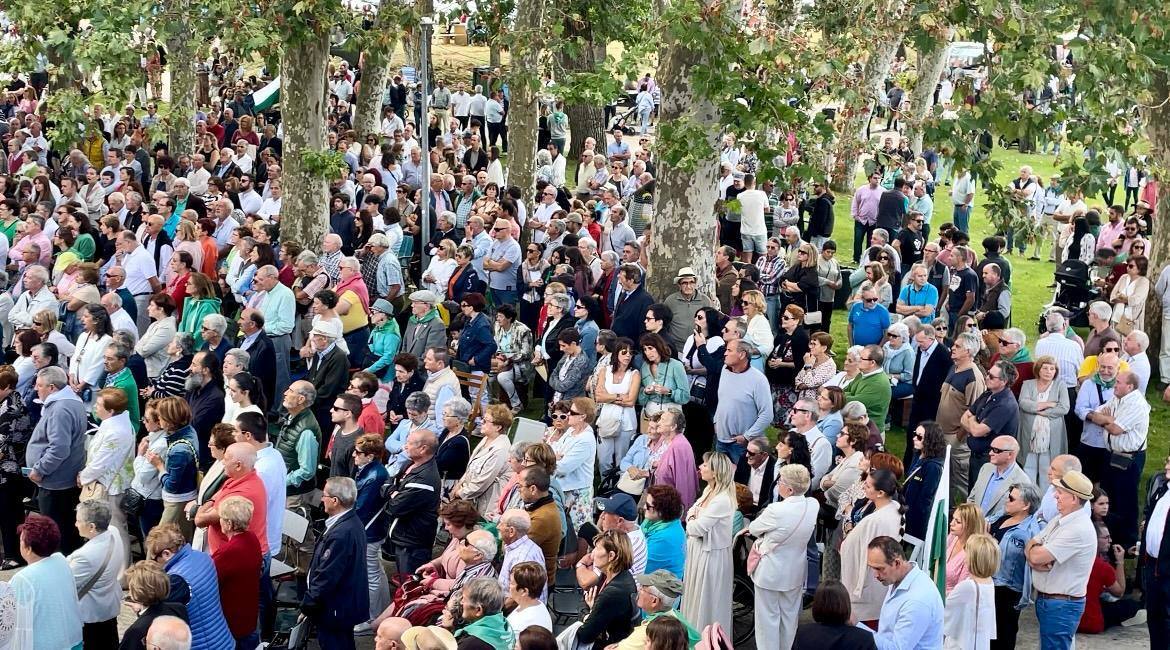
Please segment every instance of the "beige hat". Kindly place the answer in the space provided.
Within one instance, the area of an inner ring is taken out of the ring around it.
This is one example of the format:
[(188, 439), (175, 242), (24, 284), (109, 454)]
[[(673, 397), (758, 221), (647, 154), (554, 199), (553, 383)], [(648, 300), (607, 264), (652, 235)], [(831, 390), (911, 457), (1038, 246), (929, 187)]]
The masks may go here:
[(681, 280), (685, 278), (693, 278), (697, 279), (697, 274), (692, 267), (687, 266), (679, 269), (674, 280), (676, 284)]
[(340, 320), (319, 320), (313, 327), (311, 331), (311, 335), (320, 335), (335, 340), (342, 337), (342, 328)]
[(428, 647), (433, 647), (436, 642), (446, 650), (456, 650), (458, 644), (453, 634), (449, 631), (439, 626), (415, 626), (406, 630), (401, 637), (402, 644), (409, 650), (418, 650), (421, 646), (419, 636), (424, 635), (428, 636)]
[(1068, 491), (1084, 501), (1088, 501), (1092, 499), (1093, 485), (1091, 480), (1086, 477), (1083, 473), (1075, 470), (1070, 470), (1064, 474), (1064, 476), (1056, 481), (1055, 487)]

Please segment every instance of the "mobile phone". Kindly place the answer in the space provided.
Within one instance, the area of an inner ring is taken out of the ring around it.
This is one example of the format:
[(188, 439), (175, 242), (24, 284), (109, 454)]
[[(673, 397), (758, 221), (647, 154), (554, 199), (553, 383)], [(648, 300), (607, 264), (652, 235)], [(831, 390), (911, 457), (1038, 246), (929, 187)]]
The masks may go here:
[(22, 476), (26, 477), (30, 476), (31, 472), (32, 472), (32, 468), (28, 467), (22, 467), (21, 470)]

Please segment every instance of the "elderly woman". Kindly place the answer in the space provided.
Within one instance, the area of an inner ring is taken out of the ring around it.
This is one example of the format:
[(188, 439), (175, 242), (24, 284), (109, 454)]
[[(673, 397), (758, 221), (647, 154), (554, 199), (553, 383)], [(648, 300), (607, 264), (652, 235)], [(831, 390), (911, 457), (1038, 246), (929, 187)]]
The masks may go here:
[(394, 360), (399, 351), (402, 339), (399, 326), (394, 317), (395, 313), (394, 305), (385, 299), (377, 299), (371, 306), (371, 320), (372, 326), (369, 345), (369, 359), (371, 363), (364, 371), (374, 374), (383, 381), (389, 381), (393, 379)]
[(921, 540), (925, 537), (934, 497), (941, 479), (946, 448), (946, 441), (941, 426), (931, 419), (918, 424), (912, 434), (913, 462), (910, 467), (903, 485), (904, 499), (907, 510), (905, 521), (906, 534)]
[(456, 265), (455, 257), (456, 247), (455, 243), (447, 239), (443, 239), (437, 247), (436, 251), (422, 277), (423, 287), (432, 291), (441, 296), (447, 295), (447, 288), (449, 280), (455, 269)]
[[(75, 358), (76, 347), (71, 339), (65, 336), (58, 328), (58, 318), (56, 312), (45, 309), (37, 312), (33, 316), (32, 323), (33, 329), (40, 337), (42, 342), (56, 344), (62, 367), (68, 370), (71, 365), (71, 360)], [(81, 330), (79, 323), (78, 328), (79, 335)]]
[(204, 316), (201, 329), (203, 340), (203, 344), (199, 351), (209, 351), (214, 353), (221, 365), (228, 351), (234, 347), (233, 342), (225, 336), (227, 329), (227, 320), (222, 314), (214, 313)]
[[(215, 296), (215, 292), (210, 279), (201, 273), (192, 273), (187, 286), (188, 296), (181, 310), (183, 315), (179, 325), (179, 331), (191, 334), (195, 342), (195, 349), (203, 349), (204, 337), (206, 333), (203, 329), (204, 323), (204, 317), (210, 314), (221, 314), (221, 300)], [(219, 338), (224, 335), (220, 331)]]
[(168, 576), (159, 563), (149, 560), (143, 560), (130, 566), (124, 574), (126, 585), (127, 605), (137, 613), (137, 618), (132, 622), (123, 635), (119, 650), (138, 650), (145, 647), (145, 636), (156, 618), (163, 616), (173, 616), (183, 620), (187, 620), (187, 610), (185, 605), (180, 602), (170, 600), (171, 597), (177, 598), (186, 594), (172, 593), (172, 586)]
[(684, 565), (686, 546), (686, 535), (681, 519), (686, 507), (676, 489), (668, 484), (659, 484), (648, 487), (643, 502), (644, 518), (640, 527), (645, 538), (647, 555), (645, 575), (660, 569), (666, 570), (681, 580), (684, 574)]
[(491, 363), (492, 373), (507, 396), (513, 414), (519, 413), (526, 387), (532, 380), (534, 373), (531, 361), (533, 357), (533, 335), (531, 329), (517, 319), (518, 315), (514, 304), (497, 305), (493, 335), (497, 347)]
[(1004, 508), (1004, 515), (990, 525), (989, 533), (999, 542), (1001, 557), (998, 571), (994, 574), (995, 597), (996, 647), (1015, 648), (1020, 610), (1031, 604), (1031, 568), (1027, 561), (1025, 550), (1027, 542), (1037, 534), (1041, 527), (1035, 515), (1041, 505), (1041, 496), (1036, 486), (1029, 483), (1011, 485)]
[[(486, 315), (487, 303), (483, 294), (476, 292), (465, 294), (460, 304), (461, 313), (465, 319), (463, 328), (459, 337), (456, 361), (463, 364), (474, 374), (483, 378), (491, 366), (491, 360), (497, 349), (497, 344), (492, 334), (491, 319)], [(478, 396), (472, 395), (473, 400)]]
[(524, 460), (526, 451), (533, 443), (526, 441), (518, 441), (511, 445), (508, 457), (509, 479), (504, 485), (497, 503), (490, 508), (487, 512), (483, 513), (485, 519), (495, 522), (499, 520), (502, 513), (510, 509), (523, 508), (524, 504), (520, 494), (521, 474), (525, 466)]
[(161, 563), (168, 575), (180, 577), (187, 584), (190, 593), (187, 602), (188, 621), (194, 641), (193, 650), (212, 650), (230, 648), (234, 645), (233, 637), (224, 617), (220, 599), (216, 570), (213, 559), (203, 552), (195, 550), (188, 544), (178, 526), (171, 524), (162, 524), (154, 529), (146, 538), (144, 545), (148, 559)]
[(844, 389), (859, 375), (860, 369), (860, 356), (864, 350), (864, 346), (855, 345), (849, 347), (846, 352), (842, 370), (837, 373), (824, 384), (824, 386), (834, 386)]
[(1019, 457), (1023, 459), (1024, 471), (1035, 485), (1045, 490), (1049, 484), (1047, 472), (1052, 459), (1067, 452), (1068, 445), (1066, 431), (1065, 416), (1070, 410), (1069, 392), (1059, 380), (1059, 365), (1054, 357), (1045, 354), (1034, 362), (1034, 378), (1023, 382), (1018, 400), (1020, 413), (1018, 434), (1017, 438), (1020, 446)]
[(404, 416), (398, 422), (394, 430), (385, 440), (387, 450), (389, 457), (387, 468), (391, 475), (396, 475), (404, 467), (410, 463), (404, 452), (404, 448), (408, 434), (415, 429), (435, 430), (436, 424), (430, 417), (431, 411), (431, 401), (427, 394), (420, 390), (407, 395), (403, 403)]
[(467, 469), (471, 454), (471, 445), (466, 429), (473, 406), (461, 397), (453, 397), (444, 403), (440, 422), (436, 423), (441, 428), (437, 434), (437, 444), (434, 458), (445, 490), (449, 490), (458, 478), (463, 477)]
[(74, 360), (69, 369), (69, 379), (71, 387), (87, 404), (92, 404), (94, 388), (99, 387), (104, 375), (104, 355), (106, 348), (112, 340), (110, 335), (113, 331), (108, 312), (101, 304), (86, 305), (82, 312), (81, 320), (84, 331), (78, 339)]
[(455, 484), (450, 493), (452, 499), (471, 499), (479, 512), (486, 512), (498, 501), (502, 487), (510, 477), (507, 461), (510, 444), (505, 434), (512, 424), (512, 413), (505, 405), (494, 404), (489, 406), (483, 415), (480, 430), (484, 439), (476, 446), (469, 460), (466, 471)]
[(121, 540), (125, 563), (129, 564), (129, 538), (125, 513), (120, 506), (122, 495), (133, 479), (132, 463), (136, 433), (131, 423), (127, 394), (118, 388), (106, 388), (98, 392), (95, 400), (94, 412), (100, 422), (97, 433), (88, 440), (86, 465), (79, 474), (77, 481), (82, 488), (81, 499), (97, 500), (107, 505)]
[(431, 593), (438, 596), (445, 597), (450, 594), (456, 582), (457, 577), (462, 573), (466, 565), (459, 551), (472, 531), (477, 530), (480, 519), (479, 512), (471, 501), (460, 499), (446, 501), (439, 509), (439, 514), (443, 528), (450, 537), (450, 541), (439, 556), (418, 568), (416, 573), (425, 578), (433, 579), (431, 586)]
[(185, 383), (194, 354), (194, 337), (188, 332), (178, 332), (168, 343), (166, 347), (168, 363), (162, 367), (157, 376), (151, 379), (149, 386), (142, 388), (139, 392), (142, 399), (159, 399), (168, 397), (185, 395)]
[(157, 378), (170, 360), (168, 352), (169, 343), (176, 338), (177, 328), (176, 303), (169, 294), (161, 293), (152, 296), (148, 303), (148, 314), (152, 321), (135, 346), (135, 351), (145, 360), (148, 376), (152, 379)]
[(780, 330), (775, 340), (775, 347), (767, 360), (766, 374), (772, 387), (774, 402), (775, 422), (782, 422), (787, 419), (787, 415), (798, 399), (795, 379), (798, 368), (802, 369), (807, 355), (810, 351), (810, 336), (803, 322), (805, 311), (795, 304), (788, 304), (781, 312)]
[(343, 335), (348, 351), (350, 367), (365, 367), (369, 346), (369, 318), (370, 304), (369, 293), (360, 271), (360, 261), (353, 257), (344, 257), (339, 263), (340, 280), (333, 289), (338, 296), (336, 311), (341, 321)]
[(382, 496), (381, 487), (391, 479), (382, 461), (385, 451), (385, 447), (381, 436), (377, 434), (364, 434), (355, 441), (353, 457), (356, 470), (357, 498), (354, 508), (366, 528), (366, 568), (369, 596), (371, 620), (387, 607), (390, 599), (389, 584), (380, 560), (380, 550), (390, 522), (382, 513), (388, 496)]
[(18, 529), (21, 556), (28, 565), (13, 576), (11, 580), (18, 612), (14, 648), (37, 650), (59, 650), (65, 648), (80, 648), (83, 644), (83, 622), (77, 593), (80, 586), (75, 582), (69, 562), (60, 553), (61, 533), (56, 523), (48, 517), (35, 513), (29, 515)]
[(256, 622), (259, 614), (259, 599), (254, 596), (259, 591), (263, 558), (260, 542), (254, 533), (249, 530), (254, 508), (253, 502), (242, 496), (233, 495), (216, 504), (220, 528), (227, 540), (211, 554), (218, 580), (220, 603), (226, 622), (238, 648), (254, 648), (260, 640)]
[(915, 357), (914, 349), (911, 344), (909, 331), (904, 323), (894, 323), (887, 328), (887, 341), (882, 345), (883, 355), (883, 370), (889, 376), (892, 387), (892, 399), (900, 399), (911, 396), (914, 390), (912, 376)]
[(776, 488), (781, 500), (770, 504), (749, 525), (749, 533), (758, 539), (753, 546), (761, 558), (752, 575), (755, 593), (755, 637), (760, 647), (775, 648), (790, 648), (796, 631), (800, 608), (800, 599), (805, 587), (805, 556), (807, 546), (816, 526), (819, 505), (816, 500), (805, 496), (809, 486), (810, 477), (807, 469), (799, 465), (786, 465), (779, 469)]
[[(558, 344), (558, 335), (563, 329), (572, 328), (575, 324), (575, 320), (569, 313), (571, 302), (570, 296), (562, 291), (548, 294), (545, 299), (545, 308), (547, 316), (541, 327), (538, 327), (536, 345), (532, 361), (534, 366), (544, 365), (549, 372), (556, 367), (563, 354)], [(551, 387), (546, 394), (546, 401), (553, 401)]]
[(814, 333), (809, 337), (808, 350), (802, 358), (802, 365), (794, 379), (798, 400), (816, 400), (821, 387), (825, 385), (837, 372), (835, 362), (832, 357), (833, 337), (824, 331)]
[(849, 424), (836, 435), (835, 447), (842, 453), (842, 458), (821, 480), (819, 487), (824, 493), (825, 505), (837, 510), (841, 495), (862, 477), (861, 464), (866, 455), (869, 433), (866, 427), (855, 424)]
[(163, 507), (160, 524), (173, 523), (181, 529), (185, 538), (190, 539), (194, 532), (193, 522), (186, 517), (185, 506), (196, 498), (197, 490), (198, 440), (194, 429), (190, 426), (191, 412), (187, 401), (178, 397), (167, 397), (158, 401), (156, 406), (159, 425), (165, 433), (166, 446), (164, 454), (147, 451), (146, 459), (154, 466), (161, 476)]
[(125, 568), (129, 552), (118, 532), (111, 528), (112, 508), (108, 502), (96, 500), (80, 502), (76, 509), (76, 526), (85, 543), (67, 558), (77, 591), (83, 625), (83, 635), (86, 647), (115, 647), (119, 639), (117, 620), (121, 608), (122, 590), (119, 584), (119, 576)]
[(565, 424), (564, 433), (558, 438), (549, 442), (558, 459), (554, 476), (558, 480), (565, 495), (565, 510), (575, 530), (593, 519), (593, 482), (597, 443), (591, 424), (597, 411), (594, 400), (584, 397), (576, 397), (568, 403), (567, 413), (562, 413)]

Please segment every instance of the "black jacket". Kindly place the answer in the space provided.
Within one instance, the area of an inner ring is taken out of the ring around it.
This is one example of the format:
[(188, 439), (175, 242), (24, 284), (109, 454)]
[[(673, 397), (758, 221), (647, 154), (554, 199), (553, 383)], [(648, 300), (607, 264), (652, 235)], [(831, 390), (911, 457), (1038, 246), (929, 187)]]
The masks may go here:
[(715, 411), (718, 403), (718, 391), (721, 374), (724, 367), (725, 359), (726, 345), (722, 346), (712, 353), (707, 351), (706, 345), (698, 346), (698, 357), (700, 362), (706, 370), (706, 393), (705, 406), (712, 415)]
[(421, 391), (425, 383), (425, 370), (416, 370), (405, 383), (395, 382), (389, 394), (386, 409), (387, 413), (394, 412), (399, 416), (406, 417), (406, 412), (404, 402), (407, 397), (414, 392)]
[(348, 357), (340, 348), (335, 346), (331, 351), (322, 358), (316, 354), (309, 359), (308, 366), (308, 380), (315, 386), (317, 393), (317, 398), (313, 408), (318, 408), (324, 404), (331, 405), (334, 398), (346, 389), (348, 382)]
[(538, 345), (543, 339), (547, 354), (546, 367), (550, 373), (554, 370), (561, 359), (564, 356), (557, 342), (557, 338), (560, 332), (569, 328), (575, 327), (576, 319), (567, 314), (562, 316), (555, 326), (550, 329), (547, 322), (540, 338), (535, 341)]
[(186, 393), (186, 399), (189, 404), (191, 412), (191, 419), (190, 424), (197, 434), (200, 450), (199, 468), (206, 473), (213, 461), (210, 452), (209, 442), (212, 427), (221, 421), (225, 412), (224, 389), (212, 382), (200, 388)]
[(904, 193), (896, 190), (887, 190), (880, 196), (875, 227), (885, 229), (892, 239), (894, 233), (902, 226), (906, 212), (906, 205)]
[[(763, 480), (760, 490), (760, 495), (752, 512), (743, 513), (749, 516), (762, 510), (774, 501), (774, 491), (777, 478), (776, 473), (776, 459), (770, 456), (765, 465)], [(740, 460), (736, 467), (734, 475), (734, 483), (750, 486), (751, 468), (745, 455)]]
[[(911, 408), (908, 431), (912, 431), (922, 421), (935, 419), (938, 411), (942, 386), (953, 364), (949, 348), (940, 343), (918, 375), (918, 380), (915, 384), (914, 396)], [(918, 359), (922, 351), (915, 345), (914, 354), (915, 364), (919, 363)]]
[[(1147, 496), (1147, 502), (1143, 520), (1148, 523), (1155, 507), (1161, 499), (1170, 498), (1170, 492), (1164, 475), (1158, 474), (1151, 478)], [(1155, 575), (1163, 579), (1170, 574), (1170, 526), (1168, 525), (1162, 536), (1157, 563), (1155, 570)], [(1144, 545), (1145, 535), (1144, 523), (1140, 539)], [(1170, 518), (1166, 522), (1170, 524)], [(1148, 550), (1144, 551), (1148, 556)]]
[(470, 457), (471, 449), (470, 441), (465, 431), (461, 430), (455, 435), (450, 435), (449, 431), (443, 430), (436, 449), (435, 460), (440, 476), (445, 479), (455, 480), (461, 478), (466, 471)]
[[(612, 318), (611, 329), (620, 337), (626, 337), (637, 342), (645, 329), (644, 319), (647, 311), (655, 301), (640, 285), (635, 291), (630, 294), (620, 306), (615, 307)], [(617, 287), (618, 296), (614, 301), (620, 300), (621, 287)]]
[(615, 643), (629, 636), (633, 629), (633, 616), (637, 611), (636, 602), (636, 587), (632, 573), (623, 571), (602, 588), (595, 599), (593, 607), (585, 617), (582, 625), (577, 631), (576, 641), (586, 644), (593, 643), (595, 647), (603, 647), (611, 643)]
[(903, 496), (907, 510), (905, 516), (905, 532), (919, 539), (924, 539), (935, 494), (940, 481), (943, 469), (943, 458), (930, 458), (921, 461), (919, 468), (912, 466), (903, 488)]
[(365, 563), (366, 541), (364, 525), (353, 509), (343, 514), (317, 541), (309, 568), (305, 595), (300, 610), (319, 624), (332, 628), (347, 628), (367, 620), (369, 604)]
[(834, 222), (834, 215), (833, 211), (834, 197), (826, 192), (817, 197), (812, 201), (811, 214), (808, 221), (806, 239), (817, 236), (824, 237), (832, 237)]
[(440, 502), (440, 475), (434, 458), (412, 470), (409, 464), (383, 488), (383, 493), (389, 498), (385, 507), (390, 524), (387, 538), (393, 545), (429, 549), (433, 547), (438, 521), (438, 509)]
[(260, 383), (263, 387), (270, 411), (275, 412), (279, 406), (282, 396), (275, 396), (276, 362), (274, 349), (270, 336), (261, 330), (255, 340), (247, 350), (249, 357), (249, 365), (248, 370)]
[(173, 616), (187, 622), (188, 616), (185, 604), (163, 601), (145, 609), (126, 630), (119, 646), (119, 650), (140, 650), (145, 647), (145, 638), (148, 631), (155, 619), (161, 616)]
[(824, 650), (830, 648), (834, 650), (876, 650), (874, 635), (870, 632), (848, 625), (832, 625), (809, 622), (799, 626), (794, 639), (793, 650)]

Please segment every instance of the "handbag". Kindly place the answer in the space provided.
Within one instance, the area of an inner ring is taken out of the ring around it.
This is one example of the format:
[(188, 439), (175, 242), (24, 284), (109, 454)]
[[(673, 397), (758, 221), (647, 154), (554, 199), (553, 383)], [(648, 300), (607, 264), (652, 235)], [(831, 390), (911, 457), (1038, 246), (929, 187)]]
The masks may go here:
[(631, 478), (627, 472), (622, 472), (616, 486), (618, 490), (635, 497), (641, 496), (644, 492), (647, 480), (646, 478)]
[(601, 411), (595, 424), (596, 431), (599, 438), (605, 439), (617, 437), (621, 429), (624, 408), (616, 404), (610, 403), (602, 404)]
[(812, 311), (807, 311), (804, 316), (803, 321), (805, 325), (818, 325), (822, 324), (822, 313), (818, 310), (814, 310)]
[(109, 494), (108, 488), (99, 481), (96, 481), (83, 485), (79, 497), (79, 501), (101, 500), (102, 501), (108, 500)]
[(145, 496), (132, 487), (128, 487), (121, 496), (120, 505), (124, 512), (130, 517), (134, 517), (140, 514), (146, 500)]
[(1135, 330), (1137, 326), (1134, 320), (1123, 314), (1114, 325), (1114, 329), (1124, 337)]
[[(764, 541), (762, 538), (756, 540), (749, 549), (747, 561), (747, 569), (749, 576), (753, 576), (759, 564), (763, 558), (764, 554), (759, 551), (759, 545)], [(797, 526), (794, 526), (785, 537), (776, 544), (774, 548), (778, 548), (788, 541), (795, 532)], [(804, 509), (801, 516), (801, 521), (807, 513), (809, 505), (807, 499), (804, 504)]]

